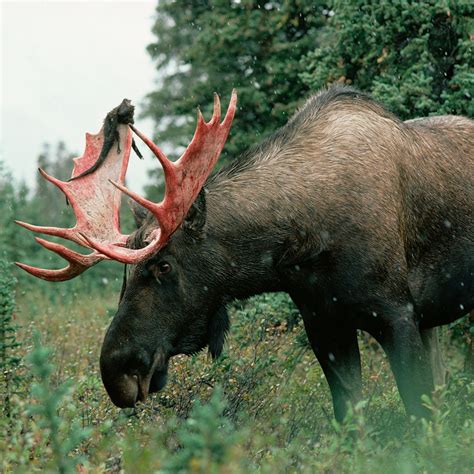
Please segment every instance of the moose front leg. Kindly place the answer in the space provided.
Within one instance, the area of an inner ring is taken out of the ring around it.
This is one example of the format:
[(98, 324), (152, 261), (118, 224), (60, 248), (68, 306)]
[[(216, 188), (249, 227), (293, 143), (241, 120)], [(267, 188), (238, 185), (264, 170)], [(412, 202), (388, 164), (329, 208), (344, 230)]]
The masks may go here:
[(441, 386), (445, 385), (447, 377), (447, 371), (444, 363), (441, 346), (439, 340), (438, 328), (421, 329), (420, 333), (425, 350), (430, 360), (432, 369), (433, 379), (435, 386)]
[(337, 421), (342, 422), (345, 417), (349, 404), (356, 404), (362, 398), (362, 383), (360, 357), (357, 339), (357, 333), (355, 328), (345, 327), (315, 323), (312, 319), (304, 317), (305, 327), (312, 348), (326, 376), (332, 396), (335, 416)]
[(430, 396), (434, 388), (432, 367), (413, 314), (412, 307), (409, 303), (406, 307), (399, 308), (391, 314), (384, 314), (382, 324), (377, 332), (373, 334), (382, 346), (388, 357), (402, 400), (409, 415), (414, 415), (418, 417), (429, 417), (430, 413), (422, 404), (421, 397), (425, 394)]

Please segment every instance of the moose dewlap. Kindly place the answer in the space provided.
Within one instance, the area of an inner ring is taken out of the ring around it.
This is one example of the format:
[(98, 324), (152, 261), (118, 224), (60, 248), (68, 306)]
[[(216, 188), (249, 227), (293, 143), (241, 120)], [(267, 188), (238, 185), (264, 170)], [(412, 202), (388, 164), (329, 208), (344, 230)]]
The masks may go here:
[[(309, 99), (284, 127), (209, 178), (227, 138), (236, 109), (237, 96), (234, 90), (226, 115), (221, 121), (219, 98), (215, 96), (213, 117), (207, 124), (199, 112), (195, 136), (179, 161), (171, 163), (160, 149), (133, 126), (133, 113), (123, 120), (115, 120), (119, 107), (110, 113), (99, 135), (88, 135), (84, 156), (76, 159), (72, 179), (66, 183), (41, 173), (65, 193), (75, 212), (78, 224), (70, 230), (19, 223), (30, 230), (67, 238), (93, 251), (84, 256), (61, 245), (37, 238), (40, 244), (64, 257), (70, 264), (63, 270), (49, 270), (18, 264), (32, 275), (54, 282), (73, 278), (101, 260), (110, 258), (132, 266), (122, 288), (119, 307), (105, 337), (100, 358), (102, 380), (113, 402), (120, 407), (132, 406), (165, 385), (169, 358), (177, 354), (192, 354), (208, 346), (214, 358), (220, 354), (229, 325), (226, 304), (234, 299), (271, 291), (286, 291), (299, 308), (311, 345), (326, 375), (333, 398), (336, 418), (343, 419), (348, 405), (361, 397), (361, 372), (356, 330), (361, 328), (374, 336), (386, 351), (408, 413), (426, 416), (420, 399), (444, 378), (435, 329), (474, 310), (474, 121), (454, 116), (429, 117), (403, 122), (367, 96), (347, 87), (333, 87)], [(134, 132), (151, 149), (163, 167), (166, 189), (162, 203), (153, 203), (123, 187)], [(120, 233), (118, 211), (122, 191), (138, 203), (133, 207), (138, 229), (130, 236)]]

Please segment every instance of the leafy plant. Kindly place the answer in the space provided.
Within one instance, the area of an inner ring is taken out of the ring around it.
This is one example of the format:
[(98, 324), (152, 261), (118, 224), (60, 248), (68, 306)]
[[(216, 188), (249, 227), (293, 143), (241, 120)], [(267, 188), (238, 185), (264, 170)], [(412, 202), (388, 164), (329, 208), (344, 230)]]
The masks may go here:
[(161, 472), (165, 473), (188, 472), (214, 473), (219, 472), (219, 468), (227, 463), (232, 447), (239, 441), (239, 434), (235, 432), (230, 420), (223, 415), (226, 405), (220, 387), (215, 387), (211, 398), (207, 404), (196, 403), (189, 417), (180, 427), (177, 431), (177, 437), (180, 447), (165, 464)]
[[(214, 91), (221, 95), (222, 106), (226, 108), (232, 88), (237, 88), (239, 96), (237, 117), (219, 163), (228, 161), (284, 124), (309, 92), (309, 87), (299, 79), (299, 73), (305, 71), (300, 58), (319, 43), (319, 31), (327, 18), (323, 13), (327, 2), (319, 0), (277, 1), (246, 0), (239, 2), (193, 0), (180, 3), (179, 9), (173, 0), (166, 0), (158, 2), (156, 20), (152, 30), (156, 40), (146, 48), (155, 63), (160, 80), (159, 87), (148, 95), (145, 106), (145, 114), (157, 122), (159, 143), (171, 151), (171, 156), (178, 156), (191, 139), (195, 125), (194, 112), (197, 105), (202, 107), (204, 116), (209, 119), (212, 114), (212, 95)], [(161, 183), (158, 172), (152, 175), (158, 178), (148, 190), (154, 196), (158, 194)]]
[(474, 59), (471, 34), (474, 20), (474, 4), (470, 2), (443, 0), (404, 1), (396, 2), (386, 0), (375, 2), (368, 0), (345, 1), (335, 0), (329, 3), (333, 14), (327, 22), (322, 43), (304, 56), (300, 63), (305, 64), (305, 70), (299, 77), (309, 87), (316, 90), (335, 82), (350, 84), (373, 95), (403, 119), (444, 113), (474, 116), (474, 102), (471, 97), (474, 87)]
[(80, 463), (80, 458), (71, 454), (78, 446), (84, 440), (90, 435), (91, 431), (86, 428), (82, 428), (77, 421), (69, 425), (59, 414), (61, 406), (70, 399), (70, 383), (64, 383), (57, 387), (53, 387), (51, 380), (54, 368), (49, 359), (51, 353), (50, 349), (42, 346), (37, 332), (35, 338), (35, 346), (28, 358), (37, 381), (32, 385), (32, 395), (36, 403), (30, 405), (28, 410), (31, 415), (38, 417), (40, 426), (50, 445), (56, 469), (61, 474), (76, 472), (76, 465)]
[(0, 259), (0, 370), (3, 388), (2, 392), (3, 406), (3, 411), (6, 417), (10, 417), (10, 400), (12, 389), (12, 384), (17, 381), (15, 371), (20, 359), (13, 351), (16, 348), (20, 345), (16, 337), (16, 333), (18, 328), (14, 321), (15, 299), (15, 289), (16, 279), (12, 276), (11, 269), (11, 265), (6, 260)]

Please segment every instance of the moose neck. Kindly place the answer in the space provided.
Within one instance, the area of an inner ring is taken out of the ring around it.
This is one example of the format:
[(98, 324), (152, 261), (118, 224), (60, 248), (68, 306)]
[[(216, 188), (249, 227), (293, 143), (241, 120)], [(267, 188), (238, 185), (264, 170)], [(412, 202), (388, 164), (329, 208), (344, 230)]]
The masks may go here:
[(266, 150), (266, 155), (261, 151), (254, 156), (246, 158), (241, 170), (224, 170), (208, 183), (206, 199), (207, 205), (207, 235), (211, 242), (220, 247), (223, 255), (224, 275), (231, 275), (226, 282), (230, 298), (243, 298), (264, 292), (286, 290), (281, 278), (282, 270), (286, 265), (295, 264), (305, 246), (301, 239), (306, 240), (309, 230), (303, 225), (308, 219), (299, 219), (302, 209), (300, 200), (292, 186), (295, 179), (286, 167), (282, 166), (278, 149)]

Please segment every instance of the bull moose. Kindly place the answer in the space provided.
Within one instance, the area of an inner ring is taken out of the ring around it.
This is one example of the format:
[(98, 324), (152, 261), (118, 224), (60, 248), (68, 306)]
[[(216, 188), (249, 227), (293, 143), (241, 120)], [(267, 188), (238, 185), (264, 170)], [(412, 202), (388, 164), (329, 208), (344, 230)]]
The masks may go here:
[[(160, 148), (135, 128), (131, 119), (117, 120), (113, 131), (116, 142), (96, 166), (104, 141), (104, 128), (96, 135), (88, 135), (84, 156), (76, 159), (71, 181), (64, 182), (40, 172), (64, 192), (76, 213), (77, 223), (71, 230), (18, 223), (33, 231), (69, 239), (93, 251), (85, 256), (56, 243), (37, 238), (38, 243), (64, 257), (70, 264), (63, 270), (48, 270), (17, 264), (31, 274), (52, 282), (73, 278), (102, 259), (111, 259), (130, 265), (122, 290), (118, 310), (106, 333), (100, 356), (101, 377), (112, 401), (120, 407), (129, 407), (165, 386), (169, 358), (178, 354), (192, 354), (207, 347), (214, 358), (220, 355), (229, 326), (226, 305), (233, 300), (265, 292), (286, 291), (300, 310), (311, 346), (324, 371), (331, 391), (336, 419), (343, 420), (348, 404), (361, 397), (361, 369), (356, 330), (368, 331), (385, 350), (408, 414), (428, 415), (420, 400), (443, 378), (435, 328), (461, 317), (474, 308), (474, 121), (462, 117), (441, 116), (402, 121), (366, 95), (348, 87), (334, 86), (310, 98), (285, 126), (210, 177), (210, 173), (226, 141), (236, 109), (237, 96), (234, 90), (224, 119), (221, 123), (219, 98), (215, 94), (213, 119), (206, 123), (199, 111), (195, 136), (178, 162), (169, 161)], [(153, 203), (124, 187), (124, 181), (134, 133), (151, 149), (163, 167), (166, 190), (162, 203)], [(118, 209), (122, 192), (138, 204), (133, 209), (138, 229), (130, 236), (120, 233)]]

